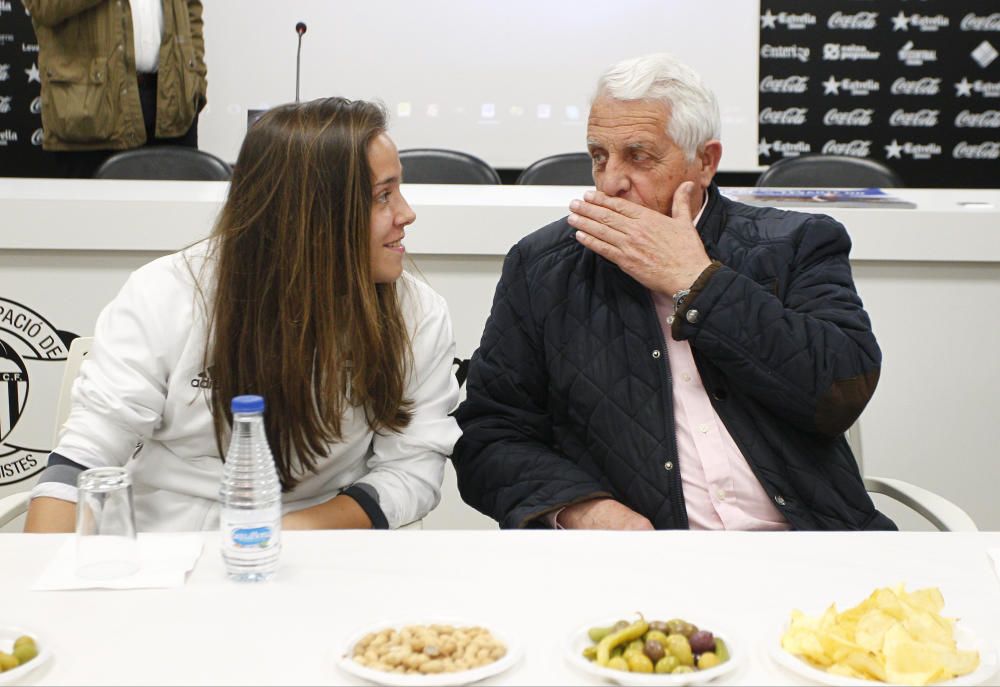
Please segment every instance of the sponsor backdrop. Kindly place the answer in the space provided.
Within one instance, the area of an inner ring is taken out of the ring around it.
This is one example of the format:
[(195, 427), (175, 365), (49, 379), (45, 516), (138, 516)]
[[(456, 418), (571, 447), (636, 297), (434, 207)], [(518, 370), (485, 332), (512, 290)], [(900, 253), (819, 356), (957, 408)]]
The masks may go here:
[(979, 0), (835, 0), (761, 0), (759, 66), (759, 163), (765, 166), (783, 158), (808, 153), (836, 154), (871, 158), (885, 162), (902, 176), (906, 186), (996, 188), (1000, 181), (1000, 2)]
[(54, 176), (50, 156), (41, 150), (40, 79), (38, 67), (38, 47), (30, 18), (20, 0), (0, 0), (0, 176)]

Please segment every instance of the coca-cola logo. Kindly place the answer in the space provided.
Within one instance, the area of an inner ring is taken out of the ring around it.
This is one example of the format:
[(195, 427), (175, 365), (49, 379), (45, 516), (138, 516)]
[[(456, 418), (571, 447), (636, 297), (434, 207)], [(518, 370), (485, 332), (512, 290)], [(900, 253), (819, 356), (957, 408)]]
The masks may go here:
[(937, 57), (936, 50), (922, 49), (914, 48), (914, 41), (908, 41), (898, 50), (898, 60), (909, 66), (921, 66), (928, 62), (937, 62)]
[(969, 159), (992, 160), (1000, 159), (1000, 141), (987, 141), (975, 144), (971, 144), (965, 141), (960, 141), (953, 150), (952, 157), (956, 159)]
[(771, 93), (805, 93), (808, 87), (809, 76), (794, 75), (783, 78), (776, 78), (770, 75), (766, 75), (760, 84), (760, 92)]
[(826, 112), (823, 119), (823, 123), (827, 126), (870, 126), (872, 123), (872, 116), (875, 109), (865, 108), (858, 108), (848, 111), (840, 111), (834, 107)]
[(774, 109), (767, 107), (759, 113), (759, 123), (769, 125), (789, 125), (798, 126), (806, 123), (808, 108), (798, 107), (792, 107), (785, 109)]
[(857, 12), (852, 14), (836, 11), (829, 18), (827, 23), (828, 29), (845, 30), (872, 30), (876, 28), (877, 22), (878, 12), (864, 11)]
[(1000, 31), (1000, 13), (993, 13), (989, 15), (980, 16), (970, 13), (965, 15), (961, 21), (960, 26), (960, 31)]
[(938, 95), (940, 91), (941, 78), (924, 77), (919, 79), (911, 80), (900, 77), (893, 82), (891, 89), (892, 95), (908, 95), (929, 96)]
[(902, 109), (898, 109), (893, 112), (889, 119), (889, 125), (893, 127), (923, 127), (927, 128), (937, 126), (939, 119), (940, 110), (924, 108), (916, 111), (908, 112)]
[(767, 59), (786, 59), (797, 60), (804, 63), (809, 62), (810, 52), (810, 48), (805, 46), (793, 45), (786, 45), (774, 46), (766, 44), (761, 47), (760, 53), (762, 58)]
[(823, 60), (828, 61), (865, 61), (876, 60), (880, 57), (880, 52), (870, 50), (867, 46), (854, 44), (845, 45), (836, 43), (828, 43), (823, 45)]
[(955, 127), (964, 128), (1000, 128), (1000, 110), (987, 110), (983, 112), (975, 113), (968, 110), (962, 110), (956, 117), (954, 121)]
[(830, 139), (822, 146), (822, 153), (830, 155), (843, 155), (857, 157), (868, 157), (870, 152), (872, 141), (856, 139), (851, 141), (843, 142)]

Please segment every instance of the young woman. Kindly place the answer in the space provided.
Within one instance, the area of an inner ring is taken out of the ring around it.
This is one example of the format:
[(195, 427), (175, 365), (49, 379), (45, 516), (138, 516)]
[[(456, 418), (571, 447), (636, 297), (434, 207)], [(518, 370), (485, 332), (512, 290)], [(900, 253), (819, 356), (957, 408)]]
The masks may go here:
[(137, 270), (97, 320), (93, 345), (73, 389), (73, 408), (46, 469), (33, 492), (25, 531), (73, 531), (78, 472), (91, 467), (128, 464), (133, 480), (138, 530), (206, 530), (218, 526), (218, 491), (231, 420), (228, 409), (232, 396), (254, 392), (266, 399), (265, 426), (283, 488), (284, 528), (399, 527), (422, 517), (438, 504), (445, 460), (460, 433), (450, 413), (460, 394), (451, 368), (455, 344), (444, 299), (402, 269), (404, 228), (416, 219), (400, 192), (401, 166), (381, 108), (368, 102), (330, 98), (274, 108), (250, 128), (239, 154), (226, 202), (210, 238), (184, 251), (157, 260)]

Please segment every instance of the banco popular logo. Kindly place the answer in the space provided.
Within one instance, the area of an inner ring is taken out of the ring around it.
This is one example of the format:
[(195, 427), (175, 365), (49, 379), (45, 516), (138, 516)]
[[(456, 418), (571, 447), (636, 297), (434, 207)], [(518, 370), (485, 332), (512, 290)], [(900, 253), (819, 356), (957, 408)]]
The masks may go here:
[(58, 330), (41, 315), (20, 303), (0, 297), (0, 485), (18, 482), (32, 477), (44, 467), (52, 429), (51, 420), (55, 407), (56, 394), (32, 394), (33, 381), (37, 378), (39, 391), (58, 390), (58, 384), (51, 381), (60, 379), (69, 341), (76, 338), (74, 334)]

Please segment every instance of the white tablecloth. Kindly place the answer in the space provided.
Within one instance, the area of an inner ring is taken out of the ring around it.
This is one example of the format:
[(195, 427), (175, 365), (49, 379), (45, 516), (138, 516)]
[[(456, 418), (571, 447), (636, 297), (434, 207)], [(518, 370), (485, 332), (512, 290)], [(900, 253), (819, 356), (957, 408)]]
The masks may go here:
[(36, 592), (28, 590), (65, 535), (0, 535), (0, 624), (31, 627), (54, 653), (54, 659), (31, 675), (28, 682), (42, 684), (361, 684), (335, 666), (346, 639), (365, 627), (398, 620), (449, 615), (496, 628), (519, 638), (525, 653), (519, 664), (483, 684), (603, 684), (569, 665), (562, 654), (567, 635), (593, 620), (609, 616), (676, 616), (730, 632), (733, 651), (745, 653), (740, 668), (713, 684), (799, 684), (801, 679), (773, 663), (766, 653), (793, 607), (817, 614), (835, 600), (842, 608), (860, 601), (877, 587), (905, 583), (908, 589), (937, 585), (945, 595), (945, 615), (957, 616), (995, 645), (1000, 636), (1000, 583), (987, 550), (1000, 547), (1000, 533), (790, 533), (405, 531), (401, 532), (285, 532), (280, 574), (269, 584), (245, 585), (229, 582), (223, 575), (216, 534), (207, 534), (203, 555), (184, 588), (155, 590)]

